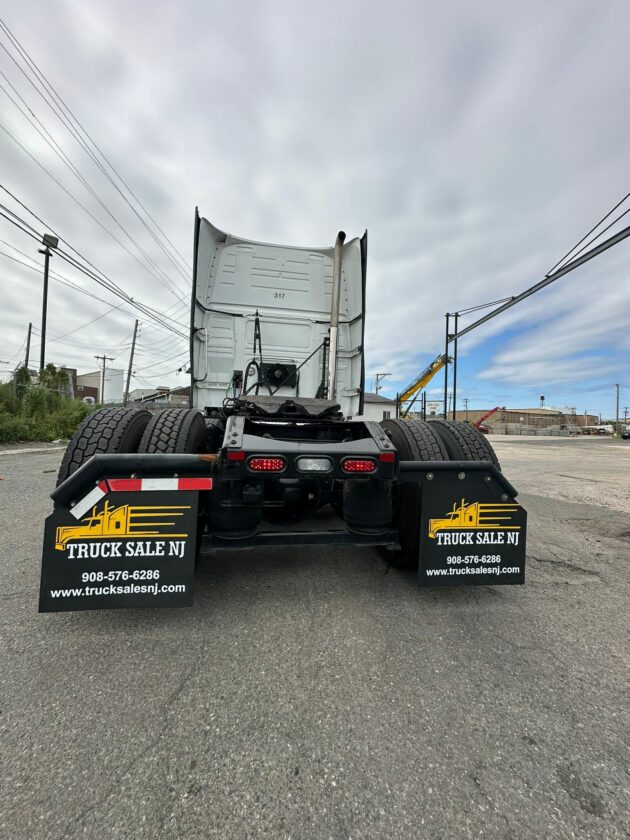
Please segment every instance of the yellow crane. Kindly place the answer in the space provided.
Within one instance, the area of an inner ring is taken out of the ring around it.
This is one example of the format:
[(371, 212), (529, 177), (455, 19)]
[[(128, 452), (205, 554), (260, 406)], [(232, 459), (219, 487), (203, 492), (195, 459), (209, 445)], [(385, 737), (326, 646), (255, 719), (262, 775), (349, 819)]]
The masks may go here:
[[(442, 354), (432, 361), (422, 373), (406, 387), (399, 397), (399, 403), (401, 407), (400, 417), (406, 417), (415, 401), (419, 392), (424, 389), (433, 377), (449, 363), (453, 361), (452, 357)], [(403, 403), (411, 401), (405, 409), (402, 408)]]

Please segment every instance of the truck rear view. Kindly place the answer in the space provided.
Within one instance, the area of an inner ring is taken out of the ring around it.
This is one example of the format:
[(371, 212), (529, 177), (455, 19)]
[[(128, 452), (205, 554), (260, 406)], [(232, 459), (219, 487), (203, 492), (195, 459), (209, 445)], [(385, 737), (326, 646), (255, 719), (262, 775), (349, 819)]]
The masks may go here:
[[(53, 497), (55, 508), (46, 524), (40, 600), (41, 611), (133, 606), (181, 606), (191, 604), (195, 563), (203, 552), (274, 546), (293, 551), (298, 563), (300, 545), (357, 545), (377, 548), (392, 566), (417, 570), (421, 585), (523, 583), (526, 516), (484, 435), (462, 423), (392, 419), (378, 423), (363, 419), (365, 294), (368, 234), (348, 241), (341, 231), (332, 247), (302, 248), (271, 245), (232, 236), (195, 216), (195, 271), (191, 309), (191, 407), (149, 412), (145, 407), (100, 409), (86, 419), (68, 446)], [(131, 511), (140, 527), (130, 527)]]

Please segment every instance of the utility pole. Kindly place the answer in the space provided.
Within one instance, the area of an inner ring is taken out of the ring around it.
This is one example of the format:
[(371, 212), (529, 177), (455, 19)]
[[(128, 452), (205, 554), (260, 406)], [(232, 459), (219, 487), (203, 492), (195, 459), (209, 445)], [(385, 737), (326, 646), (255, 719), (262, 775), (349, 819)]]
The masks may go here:
[(626, 407), (624, 407), (624, 425), (627, 425), (627, 418), (629, 409), (626, 405)]
[(457, 383), (457, 363), (458, 359), (457, 354), (457, 341), (458, 323), (459, 313), (455, 312), (454, 315), (454, 333), (455, 335), (453, 343), (453, 376), (452, 399), (452, 418), (454, 422), (456, 419), (456, 405)]
[(96, 354), (95, 358), (98, 360), (102, 360), (102, 368), (100, 396), (100, 402), (103, 404), (104, 400), (105, 372), (106, 360), (114, 360), (114, 357), (108, 357), (105, 355), (100, 356)]
[[(448, 363), (444, 365), (444, 381), (443, 414), (445, 420), (449, 419), (448, 418)], [(445, 332), (445, 355), (448, 356), (450, 336), (449, 332), (450, 324), (450, 315), (447, 311), (445, 314), (446, 325)]]
[(381, 388), (380, 381), (386, 377), (391, 375), (391, 373), (384, 372), (382, 373), (375, 373), (375, 393), (377, 396)]
[(49, 261), (52, 254), (51, 248), (55, 249), (58, 245), (58, 238), (49, 234), (43, 234), (42, 243), (45, 249), (39, 249), (39, 253), (44, 254), (44, 278), (42, 308), (41, 337), (40, 358), (40, 371), (43, 371), (45, 364), (45, 350), (46, 332), (47, 310), (48, 287), (49, 267)]
[(466, 420), (470, 419), (469, 418), (468, 412), (468, 408), (469, 398), (464, 398), (464, 402), (466, 414)]
[(616, 383), (616, 427), (615, 432), (618, 437), (620, 433), (619, 408), (620, 385)]
[(30, 353), (31, 338), (32, 330), (32, 324), (33, 323), (29, 322), (27, 337), (26, 352), (25, 366), (28, 371)]
[(123, 405), (126, 406), (128, 402), (129, 396), (130, 382), (132, 371), (133, 362), (137, 333), (139, 324), (139, 320), (136, 319), (133, 333), (127, 377)]

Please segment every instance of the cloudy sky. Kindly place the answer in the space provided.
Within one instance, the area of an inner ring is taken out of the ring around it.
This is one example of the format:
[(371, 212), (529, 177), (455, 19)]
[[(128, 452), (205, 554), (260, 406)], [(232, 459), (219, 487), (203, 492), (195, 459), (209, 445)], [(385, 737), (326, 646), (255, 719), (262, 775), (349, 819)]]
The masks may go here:
[[(19, 5), (3, 0), (2, 19), (183, 256), (190, 263), (194, 206), (219, 227), (252, 239), (301, 245), (331, 244), (338, 228), (356, 236), (369, 228), (367, 370), (392, 372), (386, 383), (393, 394), (442, 349), (445, 313), (511, 295), (534, 283), (630, 189), (630, 71), (627, 46), (630, 12), (628, 2), (420, 2), (153, 2), (46, 0)], [(630, 240), (461, 340), (459, 396), (473, 407), (535, 405), (542, 393), (549, 404), (612, 414), (615, 382), (622, 383), (622, 407), (630, 402)], [(187, 323), (188, 274), (177, 255), (168, 259), (137, 218), (28, 80), (6, 33), (0, 31), (0, 183), (120, 287), (177, 323)], [(52, 268), (100, 301), (54, 279), (50, 287), (48, 359), (87, 370), (95, 368), (94, 354), (107, 353), (126, 366), (135, 312), (55, 256)], [(41, 281), (36, 242), (0, 217), (0, 368), (23, 359), (27, 323), (40, 323)], [(185, 341), (143, 316), (135, 386), (184, 383)], [(0, 202), (42, 232), (42, 225), (3, 191)], [(32, 126), (43, 127), (75, 173)]]

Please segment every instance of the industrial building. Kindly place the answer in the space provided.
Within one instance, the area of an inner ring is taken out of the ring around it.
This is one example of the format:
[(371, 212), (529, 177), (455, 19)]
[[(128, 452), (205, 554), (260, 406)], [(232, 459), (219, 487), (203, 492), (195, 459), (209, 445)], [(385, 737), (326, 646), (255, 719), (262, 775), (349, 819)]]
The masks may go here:
[[(484, 421), (484, 425), (488, 426), (491, 432), (502, 433), (509, 431), (515, 431), (517, 426), (529, 430), (556, 428), (560, 430), (593, 426), (599, 423), (599, 416), (590, 414), (578, 414), (568, 409), (558, 409), (542, 407), (531, 408), (513, 409), (500, 408)], [(492, 408), (491, 406), (485, 409), (465, 409), (456, 411), (456, 419), (473, 423), (484, 417)]]

